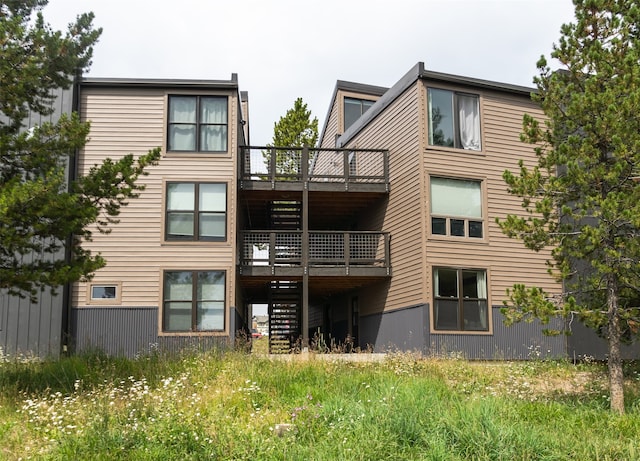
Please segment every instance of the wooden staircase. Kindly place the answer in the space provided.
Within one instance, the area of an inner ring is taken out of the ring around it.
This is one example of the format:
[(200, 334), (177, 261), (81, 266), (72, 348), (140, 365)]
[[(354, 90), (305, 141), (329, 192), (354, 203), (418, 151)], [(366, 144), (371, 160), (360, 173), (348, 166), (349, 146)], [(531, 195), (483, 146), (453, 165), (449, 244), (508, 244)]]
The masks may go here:
[(301, 290), (298, 282), (282, 281), (275, 281), (270, 283), (269, 320), (269, 353), (274, 354), (288, 354), (294, 349), (296, 342), (300, 337), (301, 315)]
[(270, 205), (269, 214), (271, 230), (301, 230), (302, 210), (302, 204), (298, 201), (272, 201)]

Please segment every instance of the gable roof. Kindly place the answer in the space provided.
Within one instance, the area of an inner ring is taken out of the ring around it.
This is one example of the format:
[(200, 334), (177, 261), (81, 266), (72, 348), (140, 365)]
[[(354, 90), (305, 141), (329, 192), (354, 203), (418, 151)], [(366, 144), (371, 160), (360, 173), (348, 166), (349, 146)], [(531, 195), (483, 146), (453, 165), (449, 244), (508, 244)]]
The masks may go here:
[[(418, 62), (397, 82), (389, 89), (350, 127), (337, 139), (337, 146), (340, 147), (344, 146), (349, 142), (369, 123), (382, 112), (398, 97), (419, 79), (440, 82), (458, 84), (482, 89), (486, 89), (510, 93), (528, 97), (537, 90), (529, 87), (492, 81), (437, 72), (426, 70), (423, 62)], [(333, 107), (333, 99), (330, 107)]]
[(323, 127), (318, 140), (323, 140), (325, 134), (330, 116), (335, 104), (338, 92), (343, 91), (351, 92), (378, 97), (380, 97), (387, 92), (389, 88), (353, 82), (341, 80), (338, 80), (334, 89), (327, 113), (325, 118)]

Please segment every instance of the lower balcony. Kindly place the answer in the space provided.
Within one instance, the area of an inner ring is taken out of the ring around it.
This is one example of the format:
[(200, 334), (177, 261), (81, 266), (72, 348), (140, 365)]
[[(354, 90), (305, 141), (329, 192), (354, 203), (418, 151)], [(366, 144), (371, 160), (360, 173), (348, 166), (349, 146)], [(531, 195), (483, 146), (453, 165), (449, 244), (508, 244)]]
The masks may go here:
[(248, 231), (240, 234), (241, 248), (240, 274), (244, 276), (271, 277), (277, 278), (286, 277), (298, 277), (305, 275), (323, 277), (341, 276), (366, 277), (386, 277), (391, 275), (390, 256), (390, 235), (384, 232), (316, 231), (308, 232), (308, 237), (301, 231)]

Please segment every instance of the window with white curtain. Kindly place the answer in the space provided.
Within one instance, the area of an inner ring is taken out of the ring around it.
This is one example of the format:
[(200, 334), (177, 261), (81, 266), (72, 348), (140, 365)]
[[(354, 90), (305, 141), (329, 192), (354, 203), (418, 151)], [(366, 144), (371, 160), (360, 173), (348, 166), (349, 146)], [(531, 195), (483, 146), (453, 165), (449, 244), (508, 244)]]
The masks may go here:
[(227, 152), (228, 125), (228, 102), (226, 96), (209, 96), (169, 95), (169, 103), (167, 149), (169, 151), (202, 152)]
[(203, 183), (181, 182), (168, 182), (166, 196), (166, 228), (165, 235), (167, 240), (216, 241), (226, 241), (226, 183)]
[(428, 88), (428, 126), (429, 145), (442, 146), (478, 151), (481, 149), (479, 96), (440, 89)]
[(482, 185), (480, 181), (435, 177), (430, 177), (431, 229), (431, 234), (457, 237), (478, 238), (483, 238), (484, 233), (483, 229), (484, 225), (482, 201)]
[(433, 326), (435, 330), (454, 331), (489, 331), (489, 316), (487, 296), (487, 282), (486, 271), (473, 269), (441, 268), (434, 268), (433, 278), (434, 305), (432, 310), (433, 320)]
[(162, 329), (166, 332), (218, 331), (224, 330), (225, 310), (225, 287), (226, 271), (164, 271)]

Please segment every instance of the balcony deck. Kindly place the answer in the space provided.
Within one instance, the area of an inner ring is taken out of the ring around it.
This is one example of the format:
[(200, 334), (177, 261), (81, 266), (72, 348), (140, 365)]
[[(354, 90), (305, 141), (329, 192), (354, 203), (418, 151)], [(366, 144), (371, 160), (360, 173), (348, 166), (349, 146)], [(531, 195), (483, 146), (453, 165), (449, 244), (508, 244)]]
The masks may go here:
[(248, 146), (241, 149), (240, 190), (279, 191), (302, 191), (305, 187), (311, 192), (362, 192), (385, 193), (389, 192), (389, 174), (388, 151), (372, 149), (343, 149), (258, 147)]
[[(242, 208), (245, 231), (239, 233), (239, 253), (238, 275), (247, 299), (264, 301), (267, 296), (266, 287), (273, 281), (308, 281), (309, 294), (314, 297), (327, 296), (389, 279), (391, 275), (389, 233), (347, 230), (358, 216), (376, 207), (383, 207), (389, 192), (389, 175), (388, 150), (243, 147), (239, 177), (239, 198)], [(290, 227), (279, 228), (273, 223), (274, 215), (270, 210), (274, 203), (286, 207), (289, 202), (292, 208), (300, 207), (300, 223), (293, 221)]]
[(240, 233), (242, 255), (239, 267), (239, 276), (244, 280), (244, 285), (258, 287), (272, 280), (301, 280), (306, 270), (312, 286), (318, 285), (327, 294), (365, 285), (374, 281), (388, 278), (391, 274), (389, 250), (390, 236), (384, 232), (309, 232), (307, 239), (303, 231), (249, 231)]

